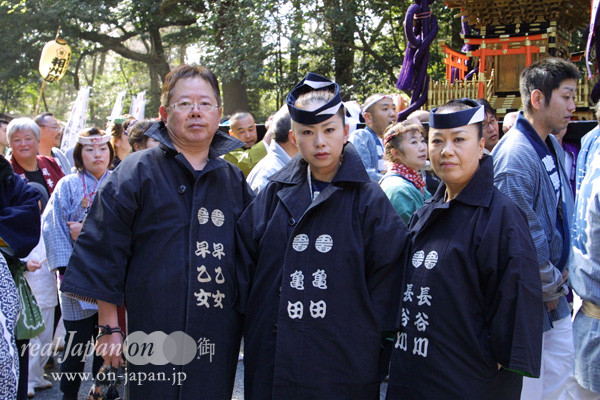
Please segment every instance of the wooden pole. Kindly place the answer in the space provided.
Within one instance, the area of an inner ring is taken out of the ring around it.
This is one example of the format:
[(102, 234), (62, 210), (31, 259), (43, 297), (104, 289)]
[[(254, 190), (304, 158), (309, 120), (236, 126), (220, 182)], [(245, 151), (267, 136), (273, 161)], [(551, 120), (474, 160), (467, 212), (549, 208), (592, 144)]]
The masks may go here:
[(39, 110), (39, 108), (42, 98), (47, 82), (47, 81), (44, 80), (42, 84), (38, 98), (33, 112), (33, 115), (37, 115)]

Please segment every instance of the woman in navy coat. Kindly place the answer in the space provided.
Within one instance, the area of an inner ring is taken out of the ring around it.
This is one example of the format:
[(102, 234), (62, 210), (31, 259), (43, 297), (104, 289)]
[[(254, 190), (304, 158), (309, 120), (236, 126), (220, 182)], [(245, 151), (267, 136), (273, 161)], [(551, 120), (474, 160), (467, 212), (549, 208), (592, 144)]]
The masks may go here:
[(519, 399), (523, 376), (539, 376), (542, 338), (541, 285), (533, 243), (525, 215), (512, 201), (493, 186), (492, 157), (483, 156), (482, 122), (485, 115), (483, 107), (469, 99), (451, 102), (433, 111), (430, 118), (429, 153), (433, 169), (443, 182), (432, 199), (414, 214), (409, 224), (412, 241), (412, 254), (405, 272), (402, 288), (402, 304), (398, 322), (400, 327), (393, 350), (387, 399)]
[(238, 306), (245, 314), (245, 395), (246, 400), (269, 399), (379, 399), (380, 367), (383, 350), (383, 333), (394, 327), (407, 233), (405, 226), (378, 185), (370, 180), (354, 147), (347, 143), (348, 127), (344, 122), (344, 110), (337, 85), (315, 74), (309, 74), (288, 96), (294, 138), (300, 152), (287, 166), (270, 178), (270, 182), (245, 211), (236, 226), (239, 250), (244, 266), (238, 270), (239, 297)]

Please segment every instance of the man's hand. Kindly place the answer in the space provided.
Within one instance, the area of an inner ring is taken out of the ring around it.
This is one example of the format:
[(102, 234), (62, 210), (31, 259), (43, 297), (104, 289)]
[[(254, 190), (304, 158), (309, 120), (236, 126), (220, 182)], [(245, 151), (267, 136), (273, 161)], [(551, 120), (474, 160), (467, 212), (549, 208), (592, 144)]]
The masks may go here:
[[(96, 350), (99, 355), (103, 357), (105, 363), (110, 366), (115, 367), (119, 367), (123, 362), (122, 354), (123, 344), (123, 336), (118, 332), (113, 332), (112, 334), (101, 336), (96, 342)], [(97, 300), (98, 308), (98, 325), (107, 325), (114, 328), (118, 326), (118, 318), (116, 305), (99, 300)]]
[(562, 277), (563, 279), (561, 283), (561, 285), (564, 285), (568, 280), (568, 270), (566, 267), (565, 269), (562, 273)]
[(41, 262), (33, 260), (29, 260), (26, 265), (28, 271), (33, 272), (41, 268)]
[(559, 299), (556, 299), (556, 300), (544, 302), (546, 306), (547, 311), (551, 311), (556, 309), (557, 308)]
[[(551, 311), (556, 309), (558, 305), (558, 299), (554, 300), (545, 302), (546, 307), (547, 311)], [(562, 279), (560, 284), (561, 286), (565, 284), (568, 280), (568, 269), (565, 269), (562, 273)]]
[(71, 238), (75, 241), (78, 237), (81, 231), (83, 223), (79, 222), (72, 221), (68, 221), (67, 223), (69, 227), (69, 230)]
[(116, 332), (109, 335), (102, 335), (96, 342), (95, 347), (97, 354), (101, 356), (106, 364), (116, 368), (123, 364), (122, 354), (123, 342), (123, 337), (120, 333)]

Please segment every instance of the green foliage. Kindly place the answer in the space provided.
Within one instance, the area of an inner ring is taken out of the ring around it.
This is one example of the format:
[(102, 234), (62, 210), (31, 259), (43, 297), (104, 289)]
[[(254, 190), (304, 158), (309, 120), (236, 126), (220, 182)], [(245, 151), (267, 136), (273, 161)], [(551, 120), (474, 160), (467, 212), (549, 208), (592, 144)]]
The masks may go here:
[[(61, 119), (66, 120), (79, 86), (93, 86), (90, 103), (90, 123), (103, 127), (118, 92), (127, 88), (126, 112), (132, 95), (147, 90), (147, 116), (156, 116), (162, 79), (169, 69), (181, 62), (200, 63), (212, 68), (222, 83), (234, 83), (234, 91), (225, 93), (224, 103), (244, 104), (262, 121), (282, 105), (290, 89), (310, 71), (339, 80), (344, 97), (362, 101), (373, 92), (396, 92), (395, 85), (405, 53), (404, 17), (412, 0), (227, 0), (212, 1), (192, 0), (1, 0), (0, 5), (0, 22), (6, 27), (0, 40), (7, 61), (0, 66), (0, 104), (4, 112), (27, 115), (32, 112), (41, 84), (37, 66), (43, 44), (54, 38), (60, 26), (60, 36), (67, 40), (74, 52), (68, 74), (58, 83), (47, 85), (44, 105)], [(432, 46), (428, 71), (432, 79), (443, 79), (445, 69), (437, 40), (444, 39), (458, 51), (463, 44), (457, 40), (460, 21), (455, 17), (457, 10), (449, 10), (441, 0), (430, 6), (441, 28)], [(582, 35), (576, 32), (573, 37), (582, 43)]]

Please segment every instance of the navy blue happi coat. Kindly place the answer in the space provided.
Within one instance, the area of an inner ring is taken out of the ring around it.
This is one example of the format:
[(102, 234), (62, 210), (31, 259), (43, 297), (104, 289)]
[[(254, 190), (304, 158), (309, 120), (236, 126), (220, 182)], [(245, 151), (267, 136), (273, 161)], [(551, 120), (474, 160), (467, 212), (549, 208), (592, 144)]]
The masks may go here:
[(0, 237), (13, 252), (16, 257), (26, 257), (29, 252), (37, 245), (40, 235), (40, 224), (38, 199), (40, 198), (40, 194), (24, 180), (14, 173), (10, 164), (4, 157), (0, 155)]
[(239, 306), (246, 314), (244, 342), (245, 346), (245, 396), (247, 400), (270, 399), (292, 400), (325, 399), (378, 399), (382, 350), (382, 332), (393, 329), (398, 305), (401, 280), (408, 239), (407, 229), (378, 185), (370, 180), (354, 147), (350, 144), (345, 146), (343, 162), (331, 183), (311, 203), (311, 193), (307, 180), (307, 164), (298, 154), (287, 166), (270, 178), (270, 182), (243, 214), (236, 227), (242, 268), (238, 270), (240, 297)]
[(182, 154), (175, 150), (161, 121), (146, 134), (162, 142), (157, 148), (134, 153), (125, 158), (99, 191), (75, 247), (61, 287), (62, 292), (89, 297), (120, 305), (125, 301), (128, 315), (128, 333), (143, 331), (147, 333), (161, 331), (168, 334), (181, 330), (195, 341), (197, 348), (186, 348), (184, 353), (195, 352), (194, 359), (179, 366), (169, 361), (163, 365), (128, 363), (129, 372), (165, 373), (168, 379), (175, 372), (184, 372), (186, 379), (180, 386), (175, 382), (161, 380), (130, 383), (129, 388), (130, 399), (181, 399), (230, 400), (232, 392), (242, 328), (242, 316), (231, 307), (234, 293), (233, 271), (235, 250), (234, 241), (234, 224), (253, 197), (240, 170), (218, 157), (243, 144), (227, 135), (217, 131), (210, 147), (208, 162), (201, 172), (195, 171)]
[(399, 316), (399, 330), (393, 351), (387, 399), (459, 399), (464, 400), (519, 399), (523, 375), (539, 377), (542, 339), (541, 284), (535, 249), (524, 213), (493, 185), (492, 158), (485, 155), (474, 177), (455, 199), (445, 203), (445, 185), (441, 185), (433, 198), (414, 214), (409, 224), (412, 241), (411, 256), (406, 270), (402, 288), (402, 306)]

